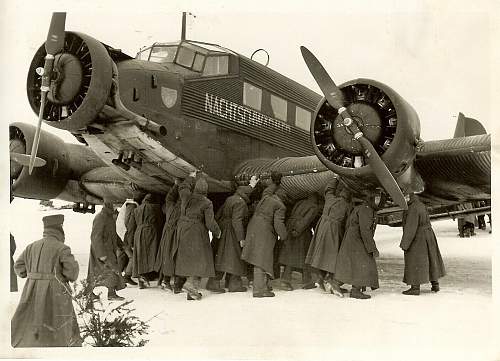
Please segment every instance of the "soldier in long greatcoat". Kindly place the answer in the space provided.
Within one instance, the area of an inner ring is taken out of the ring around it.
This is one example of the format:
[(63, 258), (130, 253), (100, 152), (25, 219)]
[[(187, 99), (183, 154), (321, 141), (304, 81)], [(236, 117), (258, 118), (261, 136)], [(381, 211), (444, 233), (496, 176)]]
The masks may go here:
[(221, 229), (221, 238), (216, 242), (212, 242), (217, 245), (214, 251), (216, 276), (209, 279), (206, 288), (212, 292), (221, 293), (225, 291), (220, 285), (220, 281), (225, 273), (226, 282), (229, 292), (245, 292), (247, 289), (243, 286), (241, 276), (246, 275), (247, 265), (241, 258), (241, 249), (245, 236), (246, 227), (248, 223), (248, 204), (250, 201), (249, 197), (254, 188), (249, 185), (247, 186), (240, 186), (232, 196), (228, 197), (218, 213), (217, 222)]
[(331, 284), (333, 293), (342, 298), (342, 292), (339, 286), (344, 283), (353, 285), (349, 296), (353, 298), (366, 299), (372, 297), (361, 292), (361, 287), (371, 287), (373, 290), (379, 287), (377, 266), (375, 260), (379, 255), (373, 236), (375, 231), (376, 221), (372, 195), (368, 196), (362, 203), (354, 208), (347, 219), (346, 230), (337, 258), (334, 277)]
[(43, 218), (44, 227), (43, 238), (28, 245), (15, 262), (15, 271), (20, 278), (27, 278), (19, 303), (11, 323), (12, 347), (58, 347), (81, 346), (82, 342), (76, 317), (73, 307), (69, 282), (73, 282), (78, 278), (79, 268), (70, 248), (64, 244), (63, 215), (52, 215)]
[(420, 295), (420, 285), (426, 283), (431, 282), (431, 291), (435, 292), (439, 292), (439, 284), (438, 279), (442, 277), (446, 274), (444, 264), (439, 249), (435, 235), (432, 229), (427, 209), (417, 196), (411, 193), (409, 197), (408, 206), (408, 210), (403, 213), (403, 234), (400, 246), (404, 253), (405, 266), (404, 273), (403, 282), (412, 287), (402, 293), (406, 295)]
[(128, 262), (126, 265), (124, 273), (124, 279), (127, 284), (136, 285), (138, 284), (132, 279), (133, 269), (134, 235), (134, 230), (130, 230), (127, 228), (131, 217), (133, 217), (134, 211), (139, 205), (144, 194), (140, 191), (133, 191), (133, 199), (127, 199), (121, 208), (116, 222), (118, 235), (123, 241), (123, 248), (128, 258)]
[(264, 190), (262, 198), (258, 204), (248, 226), (241, 258), (254, 266), (253, 297), (274, 297), (275, 294), (267, 288), (267, 280), (274, 277), (273, 262), (273, 255), (274, 247), (278, 237), (285, 241), (287, 237), (287, 230), (284, 222), (285, 218), (286, 208), (283, 202), (285, 195), (281, 187), (274, 187), (271, 185)]
[(199, 290), (202, 277), (215, 277), (213, 254), (208, 231), (210, 230), (214, 238), (220, 238), (221, 232), (219, 226), (215, 220), (212, 203), (206, 196), (208, 189), (208, 185), (205, 179), (201, 178), (196, 181), (192, 194), (190, 194), (190, 184), (193, 180), (193, 177), (188, 177), (179, 188), (179, 192), (181, 199), (181, 210), (180, 217), (177, 224), (177, 230), (176, 237), (178, 245), (176, 262), (175, 267), (175, 274), (188, 278), (183, 288), (187, 293), (187, 300), (197, 299), (201, 299), (202, 295)]
[(175, 275), (175, 264), (178, 245), (176, 236), (178, 220), (180, 216), (181, 202), (178, 190), (179, 186), (177, 178), (174, 185), (169, 191), (165, 199), (165, 223), (163, 229), (155, 265), (155, 269), (160, 275), (161, 283), (163, 289), (172, 289), (170, 283), (172, 276), (174, 278), (173, 292), (177, 293), (181, 292), (182, 286), (186, 280), (185, 278)]
[(140, 206), (135, 209), (133, 215), (130, 219), (127, 229), (134, 230), (133, 274), (134, 276), (139, 278), (139, 288), (142, 289), (149, 285), (149, 281), (155, 272), (155, 265), (161, 228), (163, 223), (161, 208), (159, 204), (154, 203), (151, 194), (147, 194), (144, 198)]
[(108, 288), (108, 299), (113, 300), (123, 300), (124, 298), (116, 294), (116, 291), (123, 289), (126, 285), (120, 273), (116, 254), (119, 246), (119, 238), (116, 232), (116, 224), (113, 215), (113, 206), (110, 200), (105, 199), (103, 208), (95, 217), (92, 225), (90, 253), (88, 271), (88, 281), (95, 282), (94, 286), (104, 286)]
[(293, 207), (290, 215), (286, 221), (286, 227), (288, 232), (288, 236), (280, 251), (279, 258), (279, 262), (285, 266), (283, 274), (281, 278), (281, 287), (286, 290), (292, 291), (291, 278), (293, 269), (301, 270), (302, 274), (303, 288), (306, 289), (314, 288), (315, 286), (311, 278), (311, 271), (309, 266), (305, 264), (305, 259), (313, 236), (312, 231), (313, 222), (317, 220), (319, 211), (318, 198), (317, 194), (313, 193), (308, 197), (297, 201)]
[(337, 178), (332, 178), (327, 184), (324, 195), (325, 201), (321, 217), (315, 231), (313, 239), (309, 248), (305, 262), (318, 271), (320, 277), (319, 281), (320, 285), (326, 280), (327, 291), (331, 291), (331, 284), (336, 266), (338, 253), (345, 233), (346, 220), (352, 209), (351, 196), (350, 192), (344, 187), (338, 184)]

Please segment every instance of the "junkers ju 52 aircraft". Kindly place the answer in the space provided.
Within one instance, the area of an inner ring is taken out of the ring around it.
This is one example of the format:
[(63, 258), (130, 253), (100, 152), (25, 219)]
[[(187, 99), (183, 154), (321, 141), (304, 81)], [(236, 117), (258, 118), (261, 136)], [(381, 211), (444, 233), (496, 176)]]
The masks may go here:
[[(421, 141), (419, 119), (414, 109), (389, 86), (371, 79), (356, 79), (337, 86), (313, 54), (305, 48), (301, 48), (304, 60), (323, 93), (323, 97), (273, 70), (238, 53), (217, 45), (184, 39), (174, 43), (157, 43), (142, 49), (134, 58), (85, 34), (65, 30), (65, 13), (54, 13), (46, 41), (35, 54), (28, 72), (27, 93), (31, 107), (39, 117), (38, 127), (22, 123), (10, 124), (11, 176), (13, 194), (18, 197), (41, 199), (57, 198), (75, 203), (75, 211), (92, 211), (106, 195), (122, 202), (136, 187), (157, 194), (165, 194), (177, 178), (183, 178), (196, 169), (208, 175), (209, 195), (217, 205), (236, 184), (245, 181), (254, 173), (264, 177), (276, 170), (284, 175), (282, 184), (291, 200), (322, 190), (329, 178), (336, 174), (342, 183), (357, 194), (370, 190), (381, 195), (389, 212), (407, 208), (403, 192), (419, 191), (429, 206), (444, 206), (472, 200), (490, 200), (490, 137), (479, 122), (460, 115), (455, 138), (428, 142)], [(71, 132), (82, 144), (69, 144), (41, 129), (42, 119), (45, 124)]]

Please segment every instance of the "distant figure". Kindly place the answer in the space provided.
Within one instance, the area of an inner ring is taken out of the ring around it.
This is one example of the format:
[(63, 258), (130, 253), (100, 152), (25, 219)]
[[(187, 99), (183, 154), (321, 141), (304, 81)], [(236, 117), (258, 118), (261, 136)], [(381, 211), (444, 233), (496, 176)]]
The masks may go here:
[(149, 286), (149, 282), (155, 274), (155, 264), (160, 236), (160, 231), (163, 224), (163, 219), (160, 205), (153, 202), (153, 198), (151, 194), (147, 194), (144, 198), (140, 206), (135, 209), (126, 228), (134, 231), (133, 272), (133, 276), (139, 278), (139, 288), (143, 289)]
[(13, 257), (15, 253), (16, 249), (16, 245), (15, 240), (12, 234), (10, 234), (10, 292), (16, 292), (18, 291), (17, 278), (16, 274), (14, 270), (14, 262)]
[[(459, 232), (459, 235), (461, 238), (475, 236), (475, 230), (474, 232), (475, 224), (475, 215), (465, 214), (467, 215), (461, 215), (458, 219), (457, 224)], [(468, 203), (459, 204), (458, 206), (459, 210), (466, 210), (474, 208), (471, 203), (467, 202)]]
[(27, 278), (20, 301), (11, 323), (12, 347), (58, 347), (81, 346), (82, 342), (76, 317), (73, 306), (69, 284), (77, 279), (79, 271), (79, 267), (69, 247), (64, 244), (64, 232), (62, 226), (65, 216), (59, 215), (46, 216), (42, 220), (44, 225), (43, 238), (28, 245), (15, 262), (15, 270), (19, 277)]
[(113, 215), (113, 209), (112, 200), (105, 198), (102, 210), (95, 216), (92, 227), (91, 238), (91, 243), (88, 272), (88, 282), (95, 282), (95, 286), (104, 286), (108, 288), (108, 300), (122, 300), (125, 298), (117, 295), (116, 291), (123, 289), (126, 285), (118, 269), (117, 253), (119, 240), (116, 230), (116, 224)]
[(279, 262), (285, 266), (283, 274), (281, 278), (281, 288), (288, 291), (294, 290), (291, 284), (292, 272), (295, 269), (302, 272), (303, 289), (311, 289), (316, 287), (312, 280), (310, 266), (305, 264), (306, 256), (313, 236), (312, 231), (313, 222), (316, 220), (319, 212), (318, 199), (317, 194), (313, 193), (308, 197), (297, 201), (293, 207), (290, 215), (286, 221), (286, 225), (288, 233), (288, 237), (281, 247), (279, 257)]
[(428, 213), (425, 206), (415, 194), (411, 193), (408, 198), (408, 210), (403, 213), (403, 234), (400, 246), (404, 253), (405, 266), (403, 282), (412, 287), (402, 293), (406, 295), (420, 295), (420, 285), (426, 283), (431, 282), (431, 291), (435, 292), (439, 292), (439, 284), (438, 279), (445, 275), (445, 267), (439, 249), (435, 235), (432, 229)]
[(284, 191), (273, 183), (264, 190), (262, 198), (258, 204), (248, 226), (241, 258), (254, 266), (253, 285), (253, 297), (273, 297), (276, 295), (269, 289), (268, 282), (269, 278), (274, 278), (274, 273), (273, 267), (274, 259), (274, 247), (277, 240), (278, 236), (284, 241), (287, 236), (287, 230), (284, 222), (286, 210), (283, 200), (285, 197)]
[(333, 178), (326, 184), (324, 195), (325, 201), (322, 213), (309, 248), (305, 262), (318, 272), (319, 278), (318, 282), (320, 286), (329, 292), (333, 292), (331, 285), (335, 271), (339, 251), (345, 232), (347, 219), (352, 209), (351, 194), (346, 188), (338, 184), (338, 179)]
[(191, 185), (195, 178), (189, 176), (179, 188), (179, 193), (181, 197), (181, 212), (177, 227), (177, 232), (176, 236), (178, 244), (177, 256), (175, 267), (175, 274), (188, 278), (183, 288), (187, 293), (187, 300), (200, 300), (202, 296), (199, 290), (202, 277), (214, 277), (215, 274), (212, 249), (208, 232), (210, 230), (214, 238), (220, 238), (221, 232), (219, 227), (214, 218), (213, 207), (212, 203), (206, 196), (208, 189), (208, 185), (205, 179), (201, 178), (197, 180), (192, 193), (191, 192)]
[(174, 186), (169, 191), (165, 199), (164, 211), (165, 215), (165, 221), (160, 242), (156, 259), (155, 269), (159, 274), (160, 286), (164, 289), (173, 290), (170, 281), (173, 276), (173, 288), (174, 293), (180, 293), (187, 278), (175, 275), (175, 265), (178, 246), (176, 237), (178, 220), (180, 216), (181, 203), (178, 192), (179, 182), (176, 178)]
[(346, 231), (340, 247), (337, 259), (334, 277), (331, 284), (333, 293), (339, 297), (343, 297), (340, 287), (343, 283), (352, 285), (350, 293), (350, 298), (364, 299), (368, 299), (372, 296), (363, 293), (362, 288), (369, 287), (373, 289), (379, 288), (378, 273), (376, 262), (375, 260), (379, 255), (373, 236), (375, 231), (376, 222), (373, 196), (368, 194), (361, 204), (354, 207), (347, 220)]
[(249, 197), (253, 190), (257, 182), (256, 178), (252, 178), (255, 181), (246, 186), (239, 186), (234, 194), (227, 198), (217, 215), (217, 222), (221, 229), (221, 239), (212, 241), (214, 248), (214, 252), (216, 276), (209, 279), (206, 288), (211, 291), (217, 293), (222, 293), (226, 291), (221, 287), (220, 282), (225, 273), (225, 281), (229, 292), (245, 292), (247, 289), (243, 286), (241, 276), (246, 275), (247, 265), (241, 258), (242, 245), (244, 242), (246, 229), (248, 222), (248, 203), (251, 201)]

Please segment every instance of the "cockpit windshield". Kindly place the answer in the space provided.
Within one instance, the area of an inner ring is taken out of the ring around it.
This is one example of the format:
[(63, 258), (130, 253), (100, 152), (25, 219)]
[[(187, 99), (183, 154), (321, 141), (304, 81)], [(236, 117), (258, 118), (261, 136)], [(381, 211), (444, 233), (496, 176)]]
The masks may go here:
[(177, 46), (153, 46), (151, 50), (149, 61), (160, 63), (173, 63), (177, 52)]
[(207, 76), (228, 75), (228, 65), (229, 55), (227, 49), (221, 48), (215, 45), (209, 44), (184, 41), (184, 42), (172, 44), (156, 43), (151, 46), (141, 50), (136, 57), (137, 59), (160, 63), (174, 63), (191, 70), (202, 73), (203, 76)]

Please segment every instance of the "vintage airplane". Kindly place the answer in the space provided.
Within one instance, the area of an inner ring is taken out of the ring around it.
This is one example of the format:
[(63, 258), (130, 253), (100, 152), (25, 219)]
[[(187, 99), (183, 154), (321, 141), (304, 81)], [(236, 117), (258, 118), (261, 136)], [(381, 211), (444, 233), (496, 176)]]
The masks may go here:
[[(54, 13), (46, 42), (35, 54), (28, 73), (27, 92), (31, 107), (39, 116), (38, 128), (21, 122), (10, 124), (11, 177), (13, 196), (38, 199), (57, 198), (75, 203), (75, 211), (91, 211), (108, 195), (120, 203), (137, 188), (163, 195), (173, 185), (175, 178), (183, 178), (196, 169), (208, 175), (209, 195), (218, 205), (237, 184), (246, 182), (253, 173), (265, 177), (275, 170), (284, 174), (283, 186), (292, 200), (321, 190), (335, 173), (342, 183), (357, 194), (369, 191), (377, 192), (386, 199), (384, 212), (386, 223), (394, 222), (390, 215), (407, 207), (403, 194), (410, 191), (419, 191), (429, 207), (441, 207), (468, 201), (490, 200), (491, 138), (478, 121), (460, 115), (455, 138), (428, 142), (421, 141), (419, 119), (413, 108), (389, 86), (371, 79), (358, 79), (336, 86), (314, 55), (305, 48), (301, 48), (304, 60), (323, 93), (323, 97), (273, 70), (238, 53), (217, 45), (184, 39), (174, 43), (157, 43), (142, 49), (134, 58), (85, 34), (65, 31), (65, 13)], [(42, 119), (45, 124), (71, 132), (82, 144), (68, 144), (40, 128)]]

